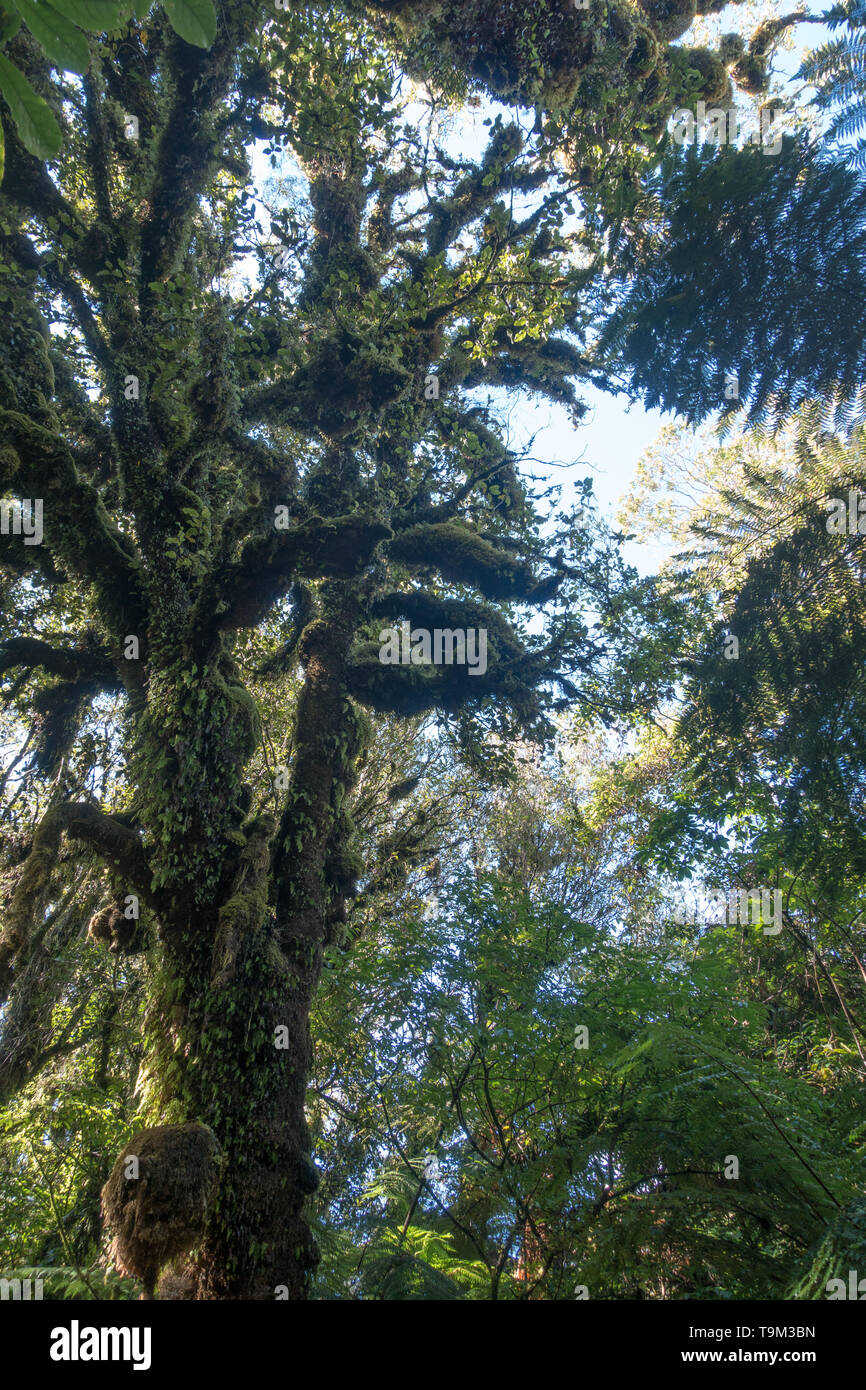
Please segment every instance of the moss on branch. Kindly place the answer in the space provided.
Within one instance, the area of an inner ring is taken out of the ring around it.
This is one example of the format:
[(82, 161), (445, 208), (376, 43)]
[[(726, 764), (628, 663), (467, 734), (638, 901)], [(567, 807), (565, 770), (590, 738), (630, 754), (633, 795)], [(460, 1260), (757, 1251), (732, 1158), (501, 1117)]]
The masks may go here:
[(457, 521), (412, 526), (390, 541), (386, 547), (389, 555), (411, 570), (434, 569), (449, 582), (471, 585), (488, 599), (507, 599), (540, 604), (552, 597), (561, 582), (557, 575), (541, 581), (530, 563), (515, 558)]

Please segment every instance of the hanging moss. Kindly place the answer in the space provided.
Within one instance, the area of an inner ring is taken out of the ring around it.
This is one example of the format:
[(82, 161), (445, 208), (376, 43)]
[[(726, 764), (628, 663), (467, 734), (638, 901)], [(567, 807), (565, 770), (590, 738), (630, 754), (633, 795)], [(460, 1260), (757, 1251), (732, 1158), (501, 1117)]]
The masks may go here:
[(88, 705), (98, 691), (93, 682), (85, 680), (81, 682), (61, 682), (39, 689), (33, 697), (34, 725), (37, 732), (34, 760), (36, 766), (46, 777), (56, 777), (63, 760), (69, 753), (76, 738)]
[(134, 954), (144, 949), (145, 939), (143, 925), (140, 919), (129, 918), (125, 915), (124, 904), (117, 903), (103, 908), (92, 916), (88, 924), (87, 933), (91, 940), (107, 945), (112, 954)]
[(11, 983), (14, 958), (28, 937), (37, 906), (47, 893), (56, 861), (62, 826), (56, 806), (48, 810), (34, 833), (32, 844), (18, 884), (6, 914), (6, 923), (0, 938), (0, 998), (6, 999)]
[(87, 934), (94, 941), (109, 945), (112, 938), (112, 931), (111, 927), (112, 919), (115, 909), (109, 906), (101, 909), (92, 916), (88, 924)]

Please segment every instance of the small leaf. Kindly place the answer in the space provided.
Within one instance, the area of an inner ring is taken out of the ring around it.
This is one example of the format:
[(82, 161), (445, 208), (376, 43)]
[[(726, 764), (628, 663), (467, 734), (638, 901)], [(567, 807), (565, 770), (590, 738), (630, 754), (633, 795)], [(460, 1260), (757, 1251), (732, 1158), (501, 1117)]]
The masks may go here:
[(198, 47), (209, 48), (216, 37), (216, 13), (210, 0), (164, 0), (164, 7), (173, 29), (185, 41)]
[(31, 0), (14, 0), (15, 5), (31, 33), (39, 42), (49, 58), (62, 72), (68, 70), (80, 74), (86, 73), (90, 63), (90, 51), (85, 37), (77, 27), (49, 4)]
[(0, 54), (0, 91), (6, 101), (22, 142), (27, 150), (37, 158), (45, 160), (51, 159), (59, 152), (62, 142), (61, 133), (55, 117), (45, 101), (35, 93), (27, 80), (4, 55)]
[(1, 184), (5, 167), (5, 141), (2, 126), (0, 123), (0, 182)]

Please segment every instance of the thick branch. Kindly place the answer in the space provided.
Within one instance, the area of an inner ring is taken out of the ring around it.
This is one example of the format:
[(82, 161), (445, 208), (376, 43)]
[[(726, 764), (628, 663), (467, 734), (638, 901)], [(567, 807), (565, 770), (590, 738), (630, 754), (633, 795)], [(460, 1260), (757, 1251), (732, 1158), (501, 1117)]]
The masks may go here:
[(412, 527), (394, 538), (386, 545), (389, 556), (411, 569), (434, 568), (449, 582), (471, 585), (488, 599), (509, 599), (540, 604), (552, 597), (562, 580), (557, 576), (540, 581), (529, 562), (516, 559), (456, 521), (435, 524), (423, 524)]
[(39, 667), (66, 680), (77, 682), (91, 680), (107, 690), (120, 689), (120, 683), (113, 665), (107, 653), (64, 647), (55, 647), (41, 639), (26, 637), (14, 637), (0, 644), (0, 674), (19, 666), (31, 668)]
[(169, 61), (175, 92), (174, 102), (160, 139), (150, 198), (150, 215), (141, 240), (141, 271), (142, 299), (147, 299), (147, 286), (172, 274), (185, 247), (189, 222), (210, 175), (219, 162), (222, 144), (215, 110), (230, 89), (235, 70), (235, 57), (240, 45), (262, 21), (262, 6), (242, 0), (238, 3), (218, 5), (219, 30), (213, 46), (205, 51), (174, 38)]

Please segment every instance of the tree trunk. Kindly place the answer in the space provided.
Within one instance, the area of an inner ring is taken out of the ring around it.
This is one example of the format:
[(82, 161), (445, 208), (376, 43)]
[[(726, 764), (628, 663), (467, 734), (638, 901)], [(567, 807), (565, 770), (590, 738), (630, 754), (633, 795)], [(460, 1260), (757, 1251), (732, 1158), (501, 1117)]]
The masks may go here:
[(294, 969), (276, 964), (272, 942), (240, 955), (236, 980), (213, 997), (202, 1034), (204, 1076), (202, 1117), (214, 1129), (223, 1150), (224, 1164), (218, 1195), (196, 1263), (197, 1299), (306, 1299), (309, 1277), (318, 1262), (318, 1251), (303, 1213), (303, 1204), (318, 1182), (310, 1156), (310, 1140), (305, 1117), (305, 1094), (311, 1059), (309, 1012), (318, 978), (321, 952), (296, 962)]
[[(222, 700), (232, 691), (232, 719), (209, 704), (198, 732), (184, 724), (183, 745), (195, 749), (195, 760), (183, 779), (198, 795), (183, 808), (176, 794), (171, 811), (189, 826), (182, 860), (171, 842), (166, 853), (173, 911), (162, 925), (164, 977), (151, 1018), (148, 1069), (153, 1089), (144, 1106), (163, 1123), (198, 1121), (210, 1126), (222, 1150), (220, 1181), (194, 1261), (195, 1298), (204, 1299), (305, 1299), (319, 1255), (302, 1207), (318, 1183), (305, 1116), (305, 1093), (311, 1066), (310, 1011), (321, 973), (324, 949), (340, 925), (360, 867), (351, 850), (353, 827), (346, 805), (367, 727), (366, 717), (346, 698), (343, 671), (353, 634), (352, 599), (347, 585), (330, 585), (330, 614), (307, 628), (303, 655), (307, 672), (299, 701), (291, 775), (279, 827), (266, 815), (238, 824), (236, 806), (246, 743), (233, 728), (244, 707), (236, 686), (213, 680)], [(201, 882), (220, 884), (216, 908), (202, 899)], [(214, 731), (223, 731), (223, 744), (214, 747)]]

